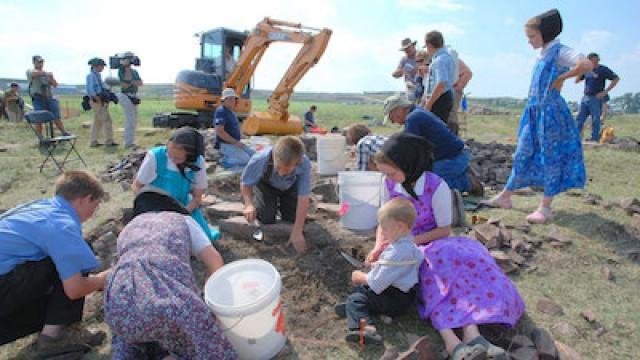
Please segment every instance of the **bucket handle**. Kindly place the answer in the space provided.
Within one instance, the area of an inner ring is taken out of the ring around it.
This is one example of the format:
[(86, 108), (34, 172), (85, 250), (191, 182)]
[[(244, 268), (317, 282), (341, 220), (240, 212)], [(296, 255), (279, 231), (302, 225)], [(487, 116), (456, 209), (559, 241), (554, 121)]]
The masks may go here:
[[(225, 328), (220, 327), (222, 332), (226, 332), (231, 330), (235, 328), (238, 324), (244, 320), (246, 316), (242, 315), (244, 316), (240, 317), (232, 326)], [(286, 304), (281, 301), (280, 301), (276, 308), (273, 312), (274, 314), (277, 313), (284, 312), (284, 308), (288, 307), (287, 306)]]
[[(380, 191), (378, 194), (379, 198), (379, 200), (377, 204), (376, 204), (378, 208), (382, 205), (382, 197), (380, 192), (381, 192), (383, 188), (382, 187), (384, 184), (384, 176), (381, 176), (379, 185)], [(347, 206), (340, 207), (341, 214), (338, 215), (343, 216), (351, 209), (351, 204), (347, 202), (343, 203)], [(339, 199), (340, 198), (339, 191), (339, 186), (336, 186), (336, 195)], [(364, 202), (370, 203), (375, 197), (375, 195), (368, 200)]]

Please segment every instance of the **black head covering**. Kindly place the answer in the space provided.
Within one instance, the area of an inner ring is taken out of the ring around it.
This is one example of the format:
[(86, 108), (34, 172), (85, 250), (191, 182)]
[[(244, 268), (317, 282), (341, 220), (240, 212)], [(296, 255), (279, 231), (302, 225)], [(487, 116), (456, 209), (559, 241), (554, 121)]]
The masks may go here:
[(558, 10), (557, 9), (552, 9), (535, 17), (540, 21), (539, 29), (541, 33), (543, 41), (545, 44), (553, 40), (561, 33), (563, 28), (563, 24), (562, 19)]
[(203, 136), (196, 130), (190, 127), (182, 127), (175, 131), (172, 135), (169, 140), (175, 144), (182, 146), (186, 150), (187, 154), (185, 163), (177, 165), (182, 175), (186, 178), (185, 171), (186, 166), (194, 171), (199, 171), (200, 167), (196, 165), (198, 157), (204, 155), (205, 149)]
[(149, 212), (156, 212), (167, 211), (176, 212), (185, 215), (189, 215), (189, 212), (175, 199), (167, 195), (161, 193), (150, 191), (146, 191), (137, 195), (134, 200), (133, 217)]
[(403, 188), (414, 198), (418, 198), (413, 189), (414, 184), (423, 173), (432, 169), (433, 161), (433, 147), (431, 143), (421, 137), (405, 132), (401, 132), (393, 135), (385, 142), (381, 150), (385, 157), (394, 163), (405, 175), (405, 180), (402, 184)]

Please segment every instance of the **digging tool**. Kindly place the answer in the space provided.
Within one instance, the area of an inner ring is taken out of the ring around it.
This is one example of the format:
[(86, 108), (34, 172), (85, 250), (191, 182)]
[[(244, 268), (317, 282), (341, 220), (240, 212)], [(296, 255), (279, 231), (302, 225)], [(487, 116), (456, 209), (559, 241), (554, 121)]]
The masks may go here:
[(352, 256), (348, 254), (343, 251), (340, 251), (340, 253), (345, 260), (350, 264), (356, 268), (361, 269), (359, 268), (364, 268), (364, 263), (358, 260)]
[(252, 238), (257, 241), (263, 241), (264, 237), (264, 234), (261, 228), (260, 227), (260, 223), (256, 220), (254, 220), (253, 225), (257, 227), (257, 230), (254, 231), (252, 235)]

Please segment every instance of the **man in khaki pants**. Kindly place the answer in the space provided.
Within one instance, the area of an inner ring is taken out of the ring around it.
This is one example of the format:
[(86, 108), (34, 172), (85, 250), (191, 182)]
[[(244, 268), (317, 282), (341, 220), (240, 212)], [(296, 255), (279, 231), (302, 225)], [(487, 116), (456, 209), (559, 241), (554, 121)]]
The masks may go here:
[(91, 131), (90, 147), (97, 147), (103, 145), (97, 141), (101, 128), (104, 128), (105, 146), (117, 146), (118, 144), (113, 141), (113, 137), (112, 120), (109, 113), (108, 107), (109, 101), (101, 96), (105, 92), (105, 87), (102, 81), (100, 73), (103, 71), (106, 64), (103, 59), (97, 58), (93, 58), (87, 63), (91, 66), (91, 70), (86, 79), (86, 88), (87, 94), (91, 99), (90, 104), (94, 114), (94, 120)]

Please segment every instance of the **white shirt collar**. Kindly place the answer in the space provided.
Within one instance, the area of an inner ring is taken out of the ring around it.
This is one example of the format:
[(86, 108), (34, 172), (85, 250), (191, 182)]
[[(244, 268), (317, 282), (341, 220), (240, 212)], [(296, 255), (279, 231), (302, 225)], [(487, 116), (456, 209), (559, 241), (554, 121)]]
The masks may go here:
[(541, 49), (539, 57), (543, 57), (546, 55), (550, 48), (559, 43), (559, 41), (558, 39), (554, 39), (548, 43)]
[[(424, 172), (419, 178), (416, 182), (414, 186), (414, 191), (417, 196), (419, 196), (423, 195), (425, 185), (426, 177), (426, 172)], [(401, 183), (397, 183), (394, 188), (394, 191), (399, 192), (406, 196), (410, 196), (406, 191), (402, 185)]]

